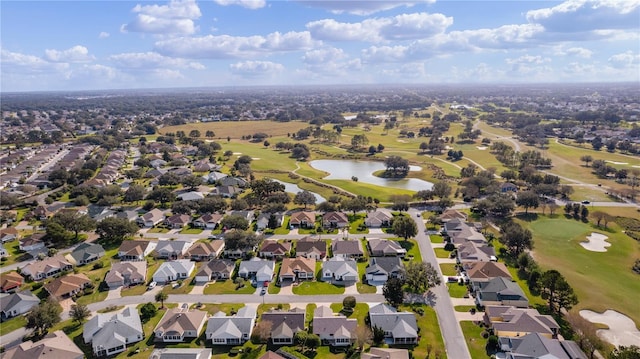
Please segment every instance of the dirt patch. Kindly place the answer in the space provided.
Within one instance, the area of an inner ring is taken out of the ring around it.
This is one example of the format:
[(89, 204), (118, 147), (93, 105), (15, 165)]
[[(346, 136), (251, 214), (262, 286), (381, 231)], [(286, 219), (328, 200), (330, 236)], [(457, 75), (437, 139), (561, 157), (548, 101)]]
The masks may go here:
[(635, 324), (628, 316), (613, 310), (608, 310), (603, 313), (599, 313), (588, 310), (581, 310), (579, 313), (582, 317), (593, 323), (601, 323), (607, 325), (610, 329), (600, 329), (596, 332), (602, 339), (616, 346), (624, 345), (625, 346), (637, 345), (640, 341), (640, 331), (636, 328)]
[(593, 232), (591, 235), (586, 237), (587, 241), (580, 242), (580, 245), (584, 248), (590, 251), (599, 252), (607, 252), (607, 247), (611, 247), (611, 243), (607, 242), (608, 237), (605, 235), (599, 233)]

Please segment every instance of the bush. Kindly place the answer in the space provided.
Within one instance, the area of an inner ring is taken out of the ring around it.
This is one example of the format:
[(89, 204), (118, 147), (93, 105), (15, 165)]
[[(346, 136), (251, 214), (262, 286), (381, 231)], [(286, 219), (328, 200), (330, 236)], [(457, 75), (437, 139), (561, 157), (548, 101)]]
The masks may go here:
[(444, 247), (445, 250), (448, 251), (453, 251), (455, 249), (455, 245), (451, 242), (446, 242), (445, 246)]
[(104, 267), (104, 263), (102, 262), (98, 262), (93, 265), (93, 270), (95, 270), (100, 269)]

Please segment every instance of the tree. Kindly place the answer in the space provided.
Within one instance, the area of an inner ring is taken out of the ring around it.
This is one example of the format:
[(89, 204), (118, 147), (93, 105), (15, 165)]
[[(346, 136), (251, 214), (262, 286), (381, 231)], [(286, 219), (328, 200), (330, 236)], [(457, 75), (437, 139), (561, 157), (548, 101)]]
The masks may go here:
[(348, 296), (343, 299), (343, 308), (347, 310), (352, 312), (356, 305), (356, 298), (353, 296)]
[(549, 306), (549, 310), (553, 313), (560, 313), (561, 309), (569, 310), (574, 305), (578, 303), (578, 299), (573, 289), (562, 275), (556, 270), (549, 270), (543, 273), (539, 281), (541, 288), (541, 292), (542, 298), (547, 300)]
[(157, 308), (156, 307), (153, 303), (149, 302), (147, 302), (141, 307), (140, 311), (141, 321), (144, 323), (148, 322), (149, 320), (155, 316), (157, 312)]
[(185, 177), (180, 181), (183, 185), (191, 190), (193, 190), (204, 183), (201, 177), (194, 175), (190, 175)]
[(506, 246), (510, 254), (515, 258), (519, 256), (523, 252), (527, 249), (530, 249), (532, 246), (532, 233), (527, 229), (525, 229), (520, 225), (514, 222), (510, 222), (502, 228), (503, 235), (501, 240)]
[(433, 185), (433, 186), (431, 190), (433, 194), (434, 195), (439, 198), (442, 199), (450, 196), (452, 191), (451, 186), (445, 182), (438, 182)]
[(77, 211), (59, 211), (51, 218), (50, 222), (55, 222), (59, 224), (64, 228), (72, 232), (74, 232), (75, 240), (77, 240), (80, 231), (88, 231), (94, 229), (96, 225), (95, 221), (90, 217), (86, 214), (82, 214)]
[(316, 201), (316, 197), (310, 192), (306, 190), (297, 193), (292, 201), (296, 204), (303, 205), (306, 211), (308, 205), (315, 205)]
[(593, 157), (589, 155), (584, 155), (580, 157), (580, 160), (584, 162), (586, 167), (589, 167), (589, 163), (593, 161)]
[(100, 236), (101, 240), (112, 243), (120, 243), (127, 237), (132, 236), (138, 232), (139, 228), (135, 221), (130, 221), (125, 218), (109, 217), (99, 222), (96, 229), (96, 233)]
[(143, 199), (146, 192), (146, 190), (144, 186), (136, 184), (133, 184), (129, 186), (124, 195), (124, 201), (127, 202), (135, 202), (139, 201)]
[(196, 129), (192, 130), (191, 130), (189, 134), (189, 137), (196, 138), (200, 137), (201, 135), (200, 131)]
[(609, 354), (608, 359), (640, 359), (640, 346), (632, 345), (627, 347), (623, 346), (620, 346), (616, 348)]
[(384, 163), (386, 167), (386, 172), (388, 176), (395, 177), (403, 177), (407, 175), (410, 168), (408, 160), (402, 158), (398, 156), (390, 156), (385, 159)]
[(373, 326), (372, 329), (373, 337), (373, 341), (375, 344), (379, 344), (382, 343), (385, 337), (385, 333), (383, 329), (377, 326)]
[(205, 137), (211, 138), (216, 136), (215, 135), (214, 131), (211, 130), (207, 130), (205, 133)]
[(161, 303), (161, 309), (165, 308), (164, 307), (164, 301), (168, 299), (168, 294), (162, 291), (159, 291), (155, 296), (155, 301)]
[(590, 359), (593, 359), (596, 350), (600, 350), (604, 348), (604, 342), (597, 336), (597, 327), (591, 322), (587, 320), (577, 313), (572, 311), (566, 313), (564, 317), (570, 325), (574, 333), (574, 339), (583, 351), (589, 355)]
[(53, 326), (61, 321), (62, 308), (54, 299), (48, 299), (43, 301), (29, 312), (26, 317), (27, 321), (26, 328), (33, 329), (36, 336), (42, 336)]
[(493, 194), (478, 202), (477, 208), (482, 212), (498, 217), (508, 217), (512, 213), (515, 208), (515, 204), (513, 200), (509, 195), (505, 194)]
[(176, 196), (170, 188), (164, 187), (156, 187), (147, 195), (146, 199), (154, 200), (158, 201), (163, 204), (169, 202), (175, 201)]
[(361, 351), (365, 344), (368, 344), (372, 342), (373, 338), (373, 333), (369, 327), (367, 326), (362, 325), (358, 325), (355, 330), (354, 335), (355, 333), (355, 346)]
[(366, 198), (362, 196), (357, 196), (359, 197), (351, 198), (346, 198), (342, 200), (341, 204), (342, 208), (346, 211), (352, 211), (354, 215), (358, 211), (366, 210), (367, 202)]
[(308, 338), (309, 334), (305, 331), (302, 331), (302, 330), (295, 333), (294, 338), (295, 343), (299, 346), (300, 349), (303, 353), (306, 349), (306, 342)]
[(91, 315), (91, 312), (87, 306), (88, 305), (80, 304), (73, 304), (70, 309), (69, 315), (72, 319), (76, 321), (80, 324)]
[(320, 346), (321, 344), (321, 340), (319, 336), (315, 334), (311, 333), (310, 332), (307, 336), (306, 345), (308, 347), (312, 350), (314, 350)]
[(251, 338), (252, 342), (265, 344), (268, 343), (272, 330), (273, 322), (269, 321), (262, 320), (256, 324), (252, 331)]
[(229, 216), (226, 216), (221, 220), (220, 225), (222, 228), (231, 229), (236, 229), (245, 230), (249, 228), (249, 223), (247, 219), (239, 215), (233, 215)]
[(539, 205), (539, 198), (537, 194), (532, 191), (525, 191), (518, 193), (516, 200), (516, 204), (521, 207), (525, 208), (525, 213), (528, 213), (528, 208), (537, 208)]
[(405, 241), (409, 238), (415, 236), (418, 232), (416, 223), (410, 218), (405, 216), (399, 216), (394, 218), (392, 226), (393, 233), (398, 236), (403, 237)]
[(402, 304), (404, 299), (403, 284), (404, 284), (402, 280), (398, 278), (389, 278), (383, 287), (383, 294), (385, 298), (390, 305), (397, 307)]
[(352, 146), (357, 149), (367, 145), (369, 142), (368, 138), (363, 134), (357, 134), (352, 137), (351, 142)]
[(440, 284), (441, 282), (440, 276), (435, 268), (428, 262), (418, 262), (412, 261), (405, 266), (404, 275), (405, 283), (410, 291), (414, 293), (423, 293), (431, 288)]

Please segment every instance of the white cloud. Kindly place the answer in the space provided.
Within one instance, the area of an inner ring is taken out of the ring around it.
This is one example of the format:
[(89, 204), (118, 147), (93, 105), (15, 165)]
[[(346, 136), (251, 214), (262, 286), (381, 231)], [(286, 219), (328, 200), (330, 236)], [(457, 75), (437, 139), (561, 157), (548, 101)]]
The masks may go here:
[(118, 71), (111, 67), (103, 65), (97, 64), (88, 64), (74, 70), (70, 73), (69, 78), (85, 78), (89, 79), (93, 82), (98, 83), (107, 80), (115, 80), (118, 76)]
[(127, 32), (138, 32), (158, 34), (180, 34), (185, 35), (195, 33), (196, 29), (194, 20), (200, 18), (201, 14), (199, 7), (194, 0), (171, 0), (168, 5), (137, 5), (131, 10), (137, 14), (135, 19), (131, 22), (122, 26), (120, 31)]
[(525, 16), (529, 22), (541, 24), (547, 31), (565, 33), (586, 32), (599, 29), (636, 29), (640, 27), (638, 20), (638, 12), (640, 5), (640, 0), (569, 0), (550, 8), (545, 8), (528, 11)]
[(200, 70), (204, 69), (205, 66), (197, 62), (191, 62), (186, 59), (166, 57), (154, 52), (147, 52), (143, 53), (123, 53), (109, 56), (109, 60), (111, 61), (119, 68), (142, 70), (148, 70), (160, 68), (166, 68), (170, 67), (185, 68)]
[(265, 7), (266, 3), (266, 0), (214, 0), (214, 2), (222, 6), (236, 5), (249, 9), (259, 9)]
[(65, 63), (53, 63), (36, 56), (13, 52), (1, 48), (0, 53), (0, 61), (2, 64), (3, 75), (8, 72), (34, 73), (58, 72), (67, 70), (69, 68), (69, 64)]
[(383, 46), (379, 47), (373, 46), (369, 48), (362, 51), (362, 56), (367, 62), (378, 63), (400, 62), (405, 60), (409, 47), (405, 46)]
[(508, 58), (505, 60), (507, 64), (541, 64), (546, 63), (551, 61), (551, 59), (542, 57), (543, 56), (540, 56), (524, 55), (514, 59), (510, 58)]
[(583, 58), (587, 59), (592, 57), (593, 53), (594, 52), (586, 48), (580, 47), (576, 47), (564, 48), (560, 47), (556, 49), (556, 54), (562, 56), (571, 56)]
[(104, 39), (109, 37), (110, 35), (110, 33), (106, 32), (102, 31), (104, 32), (100, 32), (98, 36), (100, 39)]
[(430, 4), (435, 2), (435, 0), (402, 1), (398, 0), (392, 1), (375, 0), (377, 1), (368, 0), (298, 0), (298, 2), (314, 7), (322, 8), (337, 14), (344, 13), (348, 13), (358, 15), (369, 15), (377, 12), (384, 11), (403, 6), (410, 7), (420, 4)]
[(634, 67), (637, 71), (640, 64), (640, 53), (635, 53), (632, 51), (629, 51), (622, 53), (611, 56), (608, 60), (608, 63), (613, 67), (618, 69), (629, 68)]
[(238, 75), (245, 77), (256, 77), (271, 76), (275, 74), (280, 73), (285, 70), (282, 64), (266, 61), (245, 61), (236, 63), (230, 65), (230, 70), (233, 74)]
[(303, 62), (307, 64), (322, 64), (344, 58), (345, 56), (344, 50), (332, 47), (327, 47), (329, 48), (316, 49), (305, 52), (304, 56), (302, 58)]
[(436, 34), (443, 33), (453, 22), (453, 18), (438, 13), (434, 14), (424, 13), (414, 13), (410, 14), (403, 14), (392, 17), (367, 19), (356, 23), (345, 23), (339, 22), (333, 19), (326, 19), (310, 22), (306, 26), (314, 38), (322, 40), (341, 41), (358, 41), (379, 42), (391, 40), (406, 40), (430, 37)]
[(186, 37), (169, 39), (156, 42), (155, 47), (156, 51), (166, 56), (190, 58), (244, 58), (264, 54), (305, 50), (315, 47), (319, 44), (311, 39), (309, 32), (289, 32), (285, 33), (275, 32), (264, 36), (258, 35), (245, 37), (222, 35), (218, 36), (210, 35), (199, 37)]
[(90, 62), (96, 59), (93, 55), (89, 55), (88, 49), (83, 46), (77, 45), (73, 47), (65, 50), (61, 50), (49, 49), (45, 50), (45, 58), (49, 61), (53, 62), (76, 63), (81, 63)]

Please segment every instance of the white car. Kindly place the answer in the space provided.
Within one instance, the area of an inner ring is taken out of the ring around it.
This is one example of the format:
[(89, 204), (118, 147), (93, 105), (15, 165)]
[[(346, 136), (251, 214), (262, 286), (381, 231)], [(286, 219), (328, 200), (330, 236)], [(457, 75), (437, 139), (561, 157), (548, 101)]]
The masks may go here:
[(156, 287), (157, 283), (155, 281), (151, 281), (153, 282), (150, 282), (148, 286), (148, 290), (150, 290)]

